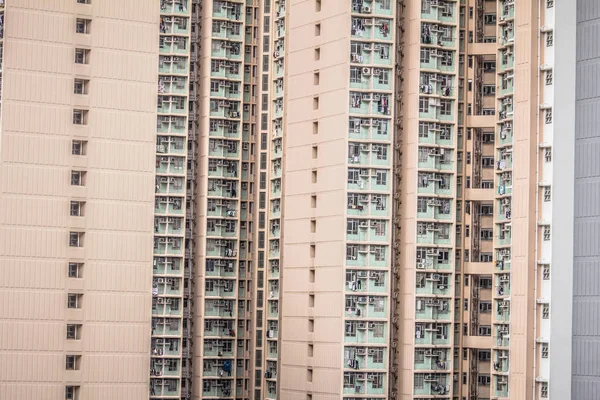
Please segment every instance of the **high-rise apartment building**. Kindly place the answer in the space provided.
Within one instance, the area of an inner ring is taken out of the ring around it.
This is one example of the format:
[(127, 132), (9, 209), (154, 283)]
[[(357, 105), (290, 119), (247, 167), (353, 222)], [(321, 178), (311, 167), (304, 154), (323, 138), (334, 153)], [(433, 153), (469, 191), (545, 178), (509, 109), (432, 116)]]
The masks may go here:
[(600, 19), (598, 1), (527, 0), (0, 0), (0, 323), (0, 399), (91, 399), (474, 400), (594, 399), (600, 376), (594, 369), (598, 291), (598, 169), (596, 165), (599, 47), (594, 38)]

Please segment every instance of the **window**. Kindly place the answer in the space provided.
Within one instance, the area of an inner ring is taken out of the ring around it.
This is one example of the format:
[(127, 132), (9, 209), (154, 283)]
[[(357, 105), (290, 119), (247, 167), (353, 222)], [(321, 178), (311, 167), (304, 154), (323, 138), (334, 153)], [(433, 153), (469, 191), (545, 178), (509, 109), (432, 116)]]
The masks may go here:
[(376, 170), (376, 184), (379, 185), (386, 185), (387, 183), (387, 171), (385, 170)]
[(420, 374), (415, 374), (414, 377), (414, 388), (417, 389), (423, 389), (424, 387), (424, 375)]
[(478, 336), (491, 336), (491, 326), (483, 325), (478, 327)]
[(480, 234), (481, 240), (487, 241), (493, 239), (493, 231), (492, 229), (488, 229), (482, 228), (480, 232)]
[(379, 144), (373, 144), (373, 152), (376, 154), (377, 160), (386, 160), (388, 159), (387, 150), (387, 145)]
[(79, 370), (79, 360), (81, 356), (73, 355), (67, 355), (66, 358), (66, 364), (65, 366), (66, 370)]
[(550, 226), (544, 226), (543, 229), (543, 240), (545, 241), (549, 241), (551, 238), (551, 230)]
[(347, 234), (352, 235), (357, 235), (358, 233), (358, 229), (359, 221), (355, 219), (348, 219), (347, 222)]
[(419, 112), (421, 113), (425, 113), (429, 112), (429, 98), (424, 97), (420, 97), (422, 98), (419, 98)]
[(381, 348), (375, 348), (374, 350), (373, 348), (372, 361), (373, 363), (377, 363), (379, 364), (383, 363), (383, 356), (384, 350)]
[(427, 48), (421, 48), (420, 53), (420, 62), (423, 63), (427, 63), (430, 61), (431, 49)]
[(484, 386), (489, 386), (491, 381), (490, 379), (490, 375), (484, 374), (479, 374), (478, 377), (478, 384)]
[(484, 23), (487, 25), (492, 25), (496, 24), (496, 15), (495, 13), (493, 13), (488, 14), (484, 14)]
[(427, 199), (425, 198), (419, 197), (417, 201), (417, 212), (422, 213), (426, 213), (427, 211)]
[(483, 96), (495, 96), (496, 90), (496, 86), (494, 85), (483, 85)]
[(549, 70), (545, 72), (545, 85), (552, 85), (553, 83), (553, 71), (551, 70)]
[(81, 95), (87, 94), (87, 82), (89, 81), (82, 79), (75, 79), (74, 82), (74, 93), (77, 94), (83, 94)]
[(72, 171), (71, 174), (71, 185), (78, 186), (84, 186), (85, 181), (84, 183), (85, 172), (83, 171)]
[(489, 350), (478, 350), (478, 360), (483, 362), (490, 361), (491, 359), (491, 351)]
[(488, 301), (481, 301), (479, 304), (479, 311), (482, 313), (490, 313), (492, 309), (492, 303)]
[(484, 61), (483, 64), (483, 72), (496, 72), (496, 61)]
[(79, 397), (79, 386), (66, 386), (65, 389), (65, 400), (77, 400)]
[(73, 140), (72, 143), (72, 155), (85, 155), (86, 145), (86, 141), (78, 140)]
[(82, 325), (78, 324), (67, 324), (67, 331), (66, 338), (70, 340), (79, 340), (81, 337), (81, 329)]
[(70, 216), (83, 216), (83, 207), (85, 203), (84, 202), (76, 201), (71, 201), (70, 204)]
[(494, 182), (492, 181), (482, 181), (481, 184), (481, 188), (484, 189), (492, 189), (494, 186)]
[(542, 319), (549, 319), (549, 304), (543, 304), (542, 307)]
[(546, 35), (546, 47), (552, 47), (553, 45), (553, 32), (547, 32)]
[(493, 168), (494, 166), (494, 157), (489, 157), (483, 156), (482, 159), (482, 168)]
[(89, 64), (89, 58), (90, 50), (77, 48), (75, 51), (75, 63), (78, 64)]
[(452, 101), (448, 100), (442, 100), (440, 104), (441, 104), (440, 113), (441, 115), (445, 115), (448, 116), (452, 114)]
[(540, 393), (540, 397), (543, 398), (548, 398), (548, 383), (546, 382), (542, 382), (541, 384)]
[(82, 272), (83, 264), (81, 263), (76, 263), (72, 262), (68, 264), (68, 277), (71, 278), (81, 278), (82, 276)]
[(550, 278), (550, 266), (546, 264), (545, 266), (544, 264), (542, 268), (543, 272), (543, 280), (549, 280)]
[(548, 202), (551, 201), (551, 188), (550, 186), (546, 186), (543, 188), (544, 194), (544, 202)]
[(91, 24), (91, 20), (88, 19), (78, 18), (76, 20), (76, 33), (85, 34), (89, 34), (90, 32)]
[(553, 8), (554, 6), (554, 0), (546, 0), (546, 7), (549, 8)]
[(91, 4), (91, 0), (77, 0), (77, 3), (80, 4)]
[(87, 115), (88, 111), (84, 110), (75, 109), (74, 111), (73, 109), (73, 124), (78, 125), (86, 125), (87, 123)]
[(552, 115), (552, 111), (553, 110), (549, 109), (545, 111), (545, 123), (547, 124), (551, 124), (553, 119)]
[(373, 376), (373, 380), (371, 382), (372, 388), (375, 389), (379, 389), (383, 388), (383, 375), (381, 374), (377, 374)]
[(546, 147), (544, 150), (544, 156), (545, 162), (551, 162), (552, 160), (552, 150), (550, 147)]
[(543, 343), (541, 346), (541, 358), (548, 358), (549, 354), (549, 346), (547, 343)]
[(83, 245), (83, 233), (81, 232), (70, 232), (69, 237), (69, 246), (72, 247), (82, 247)]

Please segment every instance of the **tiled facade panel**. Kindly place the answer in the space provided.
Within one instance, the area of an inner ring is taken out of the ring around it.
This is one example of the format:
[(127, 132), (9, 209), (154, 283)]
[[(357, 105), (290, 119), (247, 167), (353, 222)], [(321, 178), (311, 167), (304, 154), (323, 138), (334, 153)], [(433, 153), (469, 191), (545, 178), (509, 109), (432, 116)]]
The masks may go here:
[(600, 34), (600, 3), (593, 0), (579, 0), (577, 22), (577, 91), (575, 165), (575, 211), (574, 234), (574, 259), (573, 340), (573, 365), (572, 398), (580, 400), (596, 399), (600, 388), (600, 367), (598, 361), (600, 357), (600, 272), (600, 210), (598, 201), (600, 186), (600, 162), (597, 151), (600, 147), (600, 48), (598, 38)]
[[(144, 66), (157, 64), (157, 43), (158, 1), (128, 1), (124, 4), (110, 0), (87, 6), (73, 1), (14, 0), (6, 4), (2, 42), (2, 109), (0, 143), (0, 295), (0, 359), (10, 367), (0, 372), (0, 399), (65, 399), (67, 386), (77, 387), (79, 398), (135, 399), (147, 397), (150, 337), (153, 185), (156, 114), (156, 70)], [(91, 57), (88, 65), (74, 64), (75, 48), (89, 49)], [(66, 340), (67, 323), (82, 324), (80, 340)], [(82, 278), (68, 278), (68, 262), (84, 263)], [(91, 19), (92, 27), (88, 34), (75, 33), (76, 18)], [(73, 109), (89, 110), (86, 125), (73, 125)], [(88, 80), (87, 95), (74, 95), (74, 77)], [(70, 176), (73, 170), (86, 171), (85, 186), (72, 186)], [(69, 234), (73, 231), (84, 232), (83, 247), (69, 247)], [(71, 200), (85, 201), (83, 217), (70, 216)], [(87, 141), (85, 155), (72, 155), (73, 138)], [(67, 308), (68, 293), (82, 294), (81, 308)], [(66, 355), (82, 355), (78, 369), (66, 370)]]

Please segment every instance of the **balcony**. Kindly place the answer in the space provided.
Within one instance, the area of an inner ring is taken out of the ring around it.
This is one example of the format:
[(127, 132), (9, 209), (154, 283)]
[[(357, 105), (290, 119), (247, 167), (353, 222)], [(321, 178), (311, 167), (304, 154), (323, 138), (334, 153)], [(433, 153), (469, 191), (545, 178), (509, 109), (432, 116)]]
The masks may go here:
[(350, 358), (344, 358), (344, 364), (346, 369), (357, 370), (354, 368), (349, 368), (349, 363), (357, 362), (358, 368), (360, 370), (368, 369), (369, 370), (386, 370), (387, 352), (385, 348), (375, 347), (356, 347), (344, 346), (344, 352), (349, 354)]
[(234, 338), (236, 337), (233, 323), (228, 320), (207, 320), (211, 322), (207, 323), (205, 321), (205, 326), (204, 333), (205, 337), (221, 337)]
[(449, 23), (453, 24), (456, 23), (456, 2), (446, 1), (440, 1), (435, 5), (425, 3), (424, 7), (421, 8), (421, 18), (427, 20), (431, 20), (440, 22), (445, 23)]
[(183, 292), (181, 287), (182, 281), (178, 278), (154, 278), (153, 281), (152, 292), (153, 296), (181, 296)]
[(189, 24), (190, 21), (189, 18), (182, 17), (174, 18), (166, 16), (161, 18), (160, 33), (164, 35), (169, 35), (173, 34), (178, 35), (186, 35), (190, 33)]
[(418, 297), (416, 301), (417, 303), (417, 307), (415, 315), (415, 319), (422, 320), (435, 320), (450, 321), (450, 309), (449, 300), (429, 298), (420, 298)]
[[(162, 133), (187, 134), (187, 119), (183, 116), (169, 116), (159, 115), (157, 121), (157, 132)], [(171, 106), (163, 106), (161, 103), (161, 108)]]
[(356, 318), (360, 319), (371, 318), (386, 318), (387, 302), (387, 297), (379, 296), (368, 296), (346, 295), (346, 303), (345, 316), (348, 318)]
[(368, 344), (386, 344), (387, 340), (386, 329), (387, 323), (382, 321), (345, 321), (345, 334), (344, 343)]
[(222, 7), (213, 7), (213, 11), (212, 16), (218, 19), (225, 19), (233, 21), (242, 21), (243, 14), (242, 9), (242, 4), (238, 4), (236, 3), (230, 2), (231, 7), (227, 7), (227, 2), (221, 2)]
[(224, 58), (229, 60), (240, 61), (242, 60), (241, 47), (241, 43), (222, 40), (213, 40), (213, 45), (211, 49), (211, 56), (215, 58)]
[(151, 362), (150, 373), (151, 377), (178, 377), (180, 374), (180, 366), (177, 360), (168, 360), (166, 365), (164, 365), (163, 360), (156, 359), (152, 359)]
[(415, 333), (415, 344), (420, 345), (450, 346), (450, 339), (448, 331), (451, 327), (450, 324), (430, 323), (420, 323), (416, 324)]
[(157, 339), (153, 338), (151, 346), (152, 348), (151, 353), (152, 359), (165, 356), (170, 357), (181, 356), (180, 343), (179, 339)]
[(234, 289), (235, 280), (213, 279), (207, 280), (205, 287), (205, 296), (210, 297), (233, 298), (235, 297), (235, 287)]
[(383, 0), (352, 0), (352, 13), (359, 14), (367, 16), (374, 15), (392, 15), (391, 3)]
[(417, 273), (417, 277), (416, 294), (422, 294), (440, 296), (448, 296), (451, 294), (451, 290), (450, 283), (449, 279), (451, 276), (447, 274), (429, 273)]
[(423, 382), (423, 384), (419, 386), (415, 385), (414, 388), (414, 395), (437, 396), (449, 395), (448, 390), (449, 386), (448, 384), (451, 380), (450, 374), (440, 373), (425, 374), (421, 373), (415, 373), (415, 377), (419, 376), (421, 378), (417, 379), (415, 378), (415, 382)]
[[(213, 24), (212, 35), (213, 38), (217, 38), (226, 39), (230, 41), (240, 42), (241, 44), (243, 38), (241, 33), (242, 29), (242, 24), (229, 21), (221, 21), (220, 26), (214, 25)], [(246, 36), (247, 42), (251, 42), (251, 39), (249, 40), (248, 36)]]
[(156, 299), (160, 302), (162, 300), (171, 304), (164, 304), (156, 303), (158, 304), (153, 304), (152, 313), (153, 316), (165, 315), (166, 316), (182, 316), (182, 310), (179, 303), (179, 299), (161, 298)]
[(242, 80), (242, 75), (240, 72), (241, 63), (233, 61), (215, 60), (211, 68), (211, 77), (216, 78), (224, 78), (236, 80)]
[(453, 191), (453, 175), (449, 174), (429, 173), (418, 173), (418, 194), (425, 194), (452, 195)]
[(162, 397), (164, 396), (179, 397), (180, 393), (179, 388), (179, 383), (178, 379), (152, 379), (150, 385), (150, 397)]
[(389, 246), (377, 245), (371, 245), (369, 246), (365, 245), (349, 244), (347, 247), (346, 266), (364, 267), (368, 266), (373, 267), (386, 267), (386, 261), (389, 256)]
[(387, 273), (383, 271), (347, 271), (352, 275), (354, 279), (346, 282), (346, 293), (387, 293), (389, 289), (387, 282)]
[(160, 9), (162, 14), (187, 15), (189, 14), (189, 0), (161, 0), (161, 5)]
[(179, 319), (173, 318), (162, 318), (152, 317), (152, 336), (181, 336), (181, 324)]
[(450, 224), (444, 224), (430, 223), (425, 226), (422, 231), (417, 234), (417, 244), (436, 245), (445, 245), (447, 246), (451, 245)]
[(226, 380), (209, 380), (211, 381), (204, 380), (203, 385), (202, 398), (209, 397), (218, 397), (216, 398), (231, 397), (232, 395), (232, 381)]
[(448, 50), (442, 50), (423, 47), (422, 46), (421, 51), (423, 54), (421, 57), (420, 67), (423, 69), (434, 70), (438, 72), (454, 72), (455, 68), (455, 52)]
[(153, 275), (181, 275), (181, 260), (176, 258), (172, 259), (168, 262), (160, 261), (165, 259), (159, 258), (154, 259), (153, 266)]
[(390, 120), (386, 119), (370, 118), (350, 118), (349, 125), (349, 139), (386, 141), (391, 139), (389, 129)]
[(189, 38), (182, 36), (162, 36), (161, 34), (159, 45), (159, 54), (189, 55)]
[(182, 197), (170, 197), (167, 196), (163, 197), (157, 197), (155, 201), (155, 214), (166, 214), (183, 215), (182, 201)]
[(349, 112), (353, 114), (371, 115), (380, 116), (389, 116), (391, 112), (390, 96), (386, 94), (376, 93), (366, 93), (350, 92), (350, 99)]
[(430, 371), (439, 373), (442, 372), (450, 372), (449, 370), (452, 364), (448, 359), (448, 351), (443, 349), (420, 349), (420, 353), (424, 354), (423, 358), (419, 361), (415, 361), (414, 369), (418, 371)]
[(429, 198), (419, 197), (420, 202), (422, 200), (426, 203), (427, 207), (425, 212), (418, 210), (417, 213), (417, 218), (422, 219), (430, 219), (445, 220), (449, 221), (452, 219), (451, 208), (451, 204), (450, 200), (444, 199), (435, 198), (433, 197)]
[(453, 151), (449, 149), (439, 148), (432, 148), (420, 147), (419, 149), (420, 153), (423, 152), (427, 158), (424, 160), (422, 155), (419, 156), (418, 168), (422, 169), (426, 169), (440, 171), (453, 171)]
[(236, 360), (233, 359), (221, 359), (217, 360), (205, 360), (202, 372), (203, 377), (218, 377), (226, 379), (231, 377), (232, 366)]
[(230, 358), (234, 358), (234, 353), (232, 349), (235, 347), (235, 342), (232, 340), (205, 340), (204, 345), (204, 349), (203, 353), (205, 357), (218, 357), (222, 359)]

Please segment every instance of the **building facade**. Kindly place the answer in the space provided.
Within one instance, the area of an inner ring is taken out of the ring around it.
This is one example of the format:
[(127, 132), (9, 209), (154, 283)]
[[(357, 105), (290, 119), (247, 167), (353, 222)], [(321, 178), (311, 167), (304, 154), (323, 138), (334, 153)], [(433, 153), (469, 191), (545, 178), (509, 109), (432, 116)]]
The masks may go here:
[(0, 356), (13, 366), (0, 372), (0, 398), (109, 399), (465, 400), (593, 399), (599, 379), (593, 368), (596, 311), (597, 199), (595, 163), (598, 47), (593, 35), (600, 14), (596, 1), (524, 0), (125, 0), (0, 0), (0, 304)]

